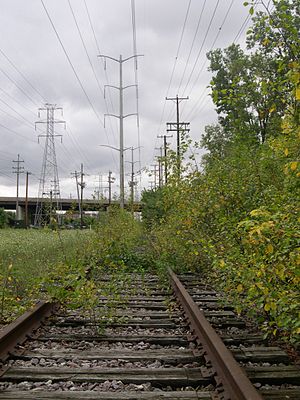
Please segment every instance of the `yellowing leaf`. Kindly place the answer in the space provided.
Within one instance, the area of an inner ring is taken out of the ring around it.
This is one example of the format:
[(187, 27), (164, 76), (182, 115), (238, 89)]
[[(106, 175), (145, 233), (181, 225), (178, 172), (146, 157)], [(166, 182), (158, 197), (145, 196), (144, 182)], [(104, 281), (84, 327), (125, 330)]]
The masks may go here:
[(266, 248), (266, 254), (270, 254), (273, 253), (274, 249), (272, 244), (268, 244)]
[(225, 262), (222, 258), (222, 260), (220, 260), (220, 266), (222, 269), (225, 265)]
[(262, 43), (264, 45), (262, 46), (267, 46), (269, 44), (270, 40), (267, 38), (265, 38)]
[(285, 148), (284, 153), (287, 157), (289, 153), (289, 152), (288, 148)]
[(240, 283), (237, 287), (237, 290), (240, 294), (244, 289), (242, 283), (241, 285)]
[(297, 169), (298, 163), (296, 160), (294, 163), (293, 161), (290, 165), (291, 170), (294, 171)]
[(296, 93), (295, 94), (296, 100), (300, 100), (300, 86), (297, 86), (296, 89)]
[(264, 310), (268, 312), (271, 308), (269, 303), (266, 303), (264, 307)]
[(241, 306), (236, 306), (235, 309), (238, 315), (240, 315), (242, 311), (242, 310)]

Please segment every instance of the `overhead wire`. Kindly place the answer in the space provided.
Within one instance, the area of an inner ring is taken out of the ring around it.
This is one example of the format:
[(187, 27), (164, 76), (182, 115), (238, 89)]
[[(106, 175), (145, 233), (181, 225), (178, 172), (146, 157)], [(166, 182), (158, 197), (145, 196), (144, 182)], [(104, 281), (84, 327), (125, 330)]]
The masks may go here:
[(14, 84), (23, 94), (26, 98), (36, 106), (38, 103), (21, 88), (16, 81), (12, 78), (0, 67), (0, 71), (6, 76), (8, 80)]
[[(139, 104), (139, 92), (138, 71), (137, 49), (136, 21), (136, 17), (135, 0), (131, 0), (131, 20), (132, 24), (133, 46), (133, 53), (135, 57), (134, 60), (135, 69), (134, 67), (135, 76), (136, 98), (137, 123), (137, 131), (138, 157), (138, 161), (139, 169), (141, 169), (141, 147), (140, 126)], [(140, 187), (141, 185), (141, 175), (139, 179), (140, 183)]]
[(171, 75), (166, 93), (162, 111), (160, 119), (159, 126), (157, 132), (159, 135), (161, 126), (164, 116), (166, 104), (166, 97), (168, 96), (172, 83), (174, 76), (177, 63), (182, 43), (185, 30), (190, 10), (191, 2), (191, 0), (189, 0), (189, 1), (185, 15), (185, 16), (182, 29), (181, 28), (181, 33), (179, 41), (177, 48), (177, 50), (172, 70)]
[[(87, 14), (89, 22), (90, 28), (91, 28), (95, 43), (99, 56), (101, 53), (99, 43), (97, 39), (95, 31), (90, 14), (88, 6), (86, 0), (84, 0), (85, 7)], [(109, 97), (111, 108), (112, 106), (112, 111), (114, 108), (110, 90), (108, 90)], [(105, 76), (106, 80), (106, 83), (109, 84), (109, 81), (107, 72), (105, 68), (104, 69)], [(108, 106), (106, 100), (106, 96), (104, 100), (105, 100), (107, 112), (108, 112)], [(101, 60), (104, 65), (104, 62), (102, 58), (101, 59)], [(108, 119), (111, 121), (111, 118)]]
[[(233, 40), (233, 43), (236, 43), (239, 39), (242, 34), (246, 28), (251, 18), (251, 14), (249, 12), (242, 24), (238, 32)], [(253, 6), (255, 10), (258, 4), (258, 0), (256, 0)]]
[(196, 28), (190, 49), (185, 65), (183, 73), (178, 87), (177, 92), (179, 94), (182, 83), (185, 76), (186, 71), (189, 64), (190, 59), (195, 42), (200, 26), (200, 25), (205, 7), (206, 5), (206, 0), (204, 0), (203, 5), (201, 9), (197, 24)]
[(33, 114), (36, 115), (36, 113), (17, 100), (6, 91), (2, 88), (0, 86), (0, 89), (4, 94), (15, 102), (20, 106), (28, 111)]
[(217, 0), (216, 4), (213, 10), (212, 16), (211, 17), (207, 28), (203, 39), (199, 50), (197, 56), (195, 60), (191, 71), (189, 76), (182, 94), (184, 95), (187, 89), (193, 75), (199, 59), (203, 48), (205, 43), (210, 29), (213, 21), (216, 14), (216, 12), (220, 2), (220, 0)]
[(46, 101), (44, 97), (38, 89), (34, 86), (33, 85), (29, 80), (20, 70), (15, 64), (5, 53), (1, 48), (0, 51), (0, 52), (3, 56), (9, 63), (20, 75), (27, 83), (40, 97), (45, 103)]
[(36, 143), (35, 141), (21, 134), (10, 128), (6, 126), (1, 123), (0, 122), (0, 127), (1, 127), (14, 134), (18, 136), (23, 138), (24, 139), (34, 143)]
[[(185, 14), (185, 15), (178, 44), (176, 54), (174, 61), (170, 78), (165, 96), (165, 97), (162, 109), (160, 120), (157, 131), (157, 135), (159, 135), (161, 130), (161, 126), (164, 118), (167, 100), (166, 99), (168, 96), (173, 80), (175, 73), (176, 68), (179, 57), (179, 55), (181, 48), (185, 31), (190, 10), (192, 0), (189, 0)], [(150, 164), (154, 159), (155, 161), (155, 149), (157, 146), (158, 139), (156, 136), (155, 143), (153, 153), (151, 158), (149, 162)]]
[(77, 140), (70, 127), (68, 125), (66, 128), (66, 132), (69, 136), (74, 145), (74, 146), (77, 150), (79, 155), (84, 159), (85, 163), (85, 164), (89, 166), (89, 161), (85, 154), (83, 152)]
[[(94, 76), (98, 87), (104, 98), (104, 93), (96, 73), (95, 69), (93, 65), (90, 57), (84, 40), (76, 17), (70, 1), (71, 0), (68, 0), (68, 3), (74, 20), (80, 39), (84, 49)], [(115, 135), (113, 130), (112, 129), (112, 133), (115, 140)], [(108, 141), (109, 143), (108, 135), (106, 131), (106, 133)], [(114, 161), (115, 162), (116, 162), (114, 158), (113, 154), (112, 154)]]
[(70, 58), (62, 41), (60, 37), (52, 19), (45, 5), (43, 0), (40, 0), (50, 23), (58, 40), (65, 55), (74, 74), (77, 80), (77, 81), (81, 88), (85, 96), (95, 115), (102, 127), (104, 127), (104, 123), (94, 106), (82, 83), (76, 70)]
[[(217, 33), (210, 48), (209, 53), (213, 50), (222, 30), (225, 23), (232, 8), (233, 4), (235, 0), (231, 0), (231, 1), (227, 9), (223, 19), (221, 23)], [(205, 88), (205, 90), (200, 96), (198, 100), (194, 103), (193, 107), (187, 116), (186, 119), (192, 120), (193, 118), (190, 117), (193, 113), (196, 108), (201, 104), (207, 90), (207, 88)], [(190, 96), (200, 77), (208, 60), (207, 57), (206, 57), (200, 69), (199, 70), (198, 74), (188, 95), (189, 96)], [(183, 106), (182, 112), (184, 111), (184, 107)]]
[[(209, 88), (205, 88), (205, 90), (201, 95), (198, 100), (194, 105), (192, 109), (187, 116), (187, 118), (191, 121), (195, 118), (196, 114), (195, 109), (198, 108), (197, 114), (198, 113), (204, 108), (204, 107), (208, 100), (207, 96), (205, 98), (205, 94)], [(232, 7), (234, 0), (232, 0), (227, 10), (225, 15), (218, 32), (209, 51), (212, 51), (219, 36), (221, 32), (221, 30), (225, 22)], [(242, 23), (242, 24), (237, 33), (233, 41), (233, 43), (237, 43), (236, 42), (240, 37), (243, 32), (246, 28), (251, 17), (251, 16), (252, 15), (248, 14)], [(194, 83), (192, 90), (195, 86), (200, 76), (203, 71), (204, 67), (207, 62), (207, 57), (203, 64)], [(255, 9), (258, 5), (258, 1), (255, 1), (254, 6)]]

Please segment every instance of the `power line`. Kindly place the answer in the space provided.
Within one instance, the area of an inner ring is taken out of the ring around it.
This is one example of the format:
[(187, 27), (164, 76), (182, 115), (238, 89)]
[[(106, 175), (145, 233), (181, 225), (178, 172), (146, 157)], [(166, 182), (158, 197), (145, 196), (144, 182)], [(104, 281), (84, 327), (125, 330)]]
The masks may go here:
[(100, 123), (102, 127), (104, 127), (104, 123), (103, 121), (96, 110), (87, 93), (80, 79), (72, 62), (61, 39), (57, 31), (49, 13), (45, 5), (43, 0), (41, 0), (42, 5), (48, 18), (51, 25), (58, 40), (67, 59), (72, 70), (84, 94), (93, 111)]
[(36, 143), (34, 140), (30, 139), (23, 135), (0, 123), (0, 127), (1, 127), (18, 136), (31, 142)]
[[(138, 72), (138, 61), (136, 56), (135, 58), (134, 56), (135, 70), (134, 68), (135, 74), (135, 80), (136, 96), (136, 100), (137, 122), (137, 126), (138, 156), (139, 170), (141, 167), (141, 145), (140, 130), (140, 126), (139, 119), (140, 121), (139, 110), (139, 93)], [(136, 27), (135, 2), (135, 0), (131, 0), (131, 9), (132, 23), (133, 45), (133, 55), (137, 56), (137, 48)], [(141, 175), (140, 177), (140, 185), (141, 183)]]
[(66, 130), (66, 132), (69, 136), (74, 145), (74, 146), (77, 150), (79, 155), (84, 159), (85, 163), (88, 167), (88, 168), (90, 167), (88, 158), (86, 156), (83, 152), (77, 140), (70, 127), (67, 127)]
[(193, 67), (183, 91), (183, 96), (189, 84), (191, 79), (194, 72), (204, 45), (213, 21), (218, 7), (220, 2), (220, 0), (217, 0), (217, 2), (215, 6), (211, 17), (205, 34), (202, 42), (198, 53), (194, 63)]
[[(73, 9), (71, 4), (70, 0), (68, 0), (68, 2), (74, 21), (80, 38), (91, 68), (99, 89), (103, 96), (105, 98), (104, 93), (97, 76), (95, 69), (93, 65), (90, 57), (85, 43), (83, 37), (78, 23)], [(109, 137), (107, 132), (105, 128), (105, 133), (109, 144)], [(112, 157), (114, 162), (117, 163), (112, 152)], [(116, 139), (115, 136), (113, 129), (112, 128), (112, 133), (114, 137), (114, 139)]]
[[(179, 55), (186, 26), (191, 4), (191, 0), (189, 0), (188, 6), (185, 15), (183, 26), (181, 32), (180, 38), (174, 62), (170, 79), (166, 93), (164, 102), (162, 112), (158, 129), (158, 133), (159, 133), (163, 119), (165, 111), (166, 103), (166, 98), (168, 95), (170, 90), (174, 75)], [(154, 152), (153, 154), (153, 159), (154, 157)]]
[[(240, 28), (233, 41), (233, 43), (236, 43), (239, 39), (242, 34), (246, 28), (251, 18), (250, 12), (243, 22)], [(256, 8), (258, 1), (258, 0), (254, 2), (254, 9)]]
[[(205, 97), (205, 93), (207, 92), (207, 88), (205, 88), (205, 90), (198, 99), (189, 113), (187, 117), (190, 121), (194, 119), (196, 114), (195, 113), (197, 107), (199, 107), (197, 112), (200, 112), (204, 107), (207, 102), (207, 97)], [(231, 2), (226, 12), (218, 32), (215, 38), (209, 51), (212, 51), (218, 38), (220, 34), (224, 24), (227, 19), (229, 13), (235, 0), (231, 0)], [(250, 13), (243, 22), (236, 35), (233, 42), (234, 43), (238, 40), (245, 29), (251, 17)], [(189, 93), (190, 96), (190, 94), (194, 88), (199, 79), (200, 76), (207, 62), (207, 57), (200, 69), (192, 87)], [(258, 7), (257, 6), (258, 1), (256, 1), (254, 5), (254, 8)], [(183, 110), (184, 112), (184, 108), (183, 106)]]
[[(235, 0), (231, 0), (220, 26), (211, 46), (209, 52), (213, 50), (216, 43), (219, 37), (225, 23)], [(208, 60), (207, 57), (206, 57), (200, 69), (191, 89), (188, 95), (190, 96), (200, 77)], [(187, 117), (188, 120), (194, 119), (190, 117), (190, 116), (198, 106), (205, 95), (206, 90), (207, 92), (207, 87), (203, 93), (202, 93), (190, 112)], [(185, 107), (183, 107), (182, 111), (184, 112)]]
[[(90, 27), (92, 31), (98, 54), (101, 54), (100, 48), (96, 35), (95, 31), (90, 14), (86, 0), (84, 0), (84, 2), (88, 18)], [(106, 80), (106, 83), (109, 84), (109, 81), (106, 69), (104, 69), (105, 76)], [(112, 109), (113, 111), (113, 104), (110, 91), (109, 89), (109, 98)], [(106, 102), (106, 97), (105, 99), (106, 109), (108, 113), (108, 106)], [(103, 59), (102, 62), (104, 63)], [(110, 120), (111, 122), (111, 119)]]
[(184, 77), (187, 69), (192, 52), (198, 32), (202, 18), (203, 13), (205, 8), (206, 2), (206, 0), (204, 0), (204, 1), (200, 14), (195, 32), (190, 49), (188, 56), (183, 73), (178, 87), (177, 93), (179, 93)]
[(2, 88), (0, 86), (0, 89), (5, 95), (11, 99), (20, 106), (31, 113), (35, 115), (36, 115), (36, 113), (30, 109), (25, 106), (20, 102), (13, 97), (6, 91)]
[[(6, 102), (4, 100), (0, 99), (0, 101), (6, 105), (7, 107), (18, 115), (32, 128), (33, 123), (26, 118), (17, 111)], [(2, 112), (10, 116), (10, 117), (15, 119), (23, 123), (20, 119), (13, 116), (6, 111), (0, 109)]]
[(35, 88), (31, 82), (28, 79), (19, 69), (13, 62), (4, 52), (1, 48), (0, 51), (0, 53), (4, 56), (9, 63), (22, 77), (27, 83), (41, 98), (45, 103), (45, 100), (43, 96), (39, 90)]
[(14, 84), (23, 94), (28, 99), (36, 106), (37, 102), (30, 96), (18, 85), (14, 79), (12, 79), (0, 66), (0, 71), (6, 76), (8, 80)]

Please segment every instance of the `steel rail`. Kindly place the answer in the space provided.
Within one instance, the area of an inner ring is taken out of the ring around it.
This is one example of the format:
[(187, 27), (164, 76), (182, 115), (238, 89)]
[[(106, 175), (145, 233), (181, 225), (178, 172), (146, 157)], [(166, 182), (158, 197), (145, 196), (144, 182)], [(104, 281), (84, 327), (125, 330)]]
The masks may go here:
[(187, 291), (174, 272), (169, 268), (171, 284), (178, 299), (188, 319), (193, 332), (197, 337), (201, 343), (211, 362), (212, 366), (221, 382), (224, 391), (222, 394), (223, 398), (234, 400), (263, 400), (262, 396), (258, 393), (244, 372), (234, 358), (231, 352), (226, 347), (219, 336), (207, 320), (204, 315)]
[(0, 360), (3, 362), (8, 358), (11, 352), (15, 349), (16, 345), (22, 344), (33, 331), (40, 327), (45, 318), (46, 318), (53, 314), (58, 308), (58, 303), (52, 303), (40, 301), (35, 306), (32, 310), (27, 311), (22, 315), (10, 324), (3, 328), (3, 329), (0, 333)]

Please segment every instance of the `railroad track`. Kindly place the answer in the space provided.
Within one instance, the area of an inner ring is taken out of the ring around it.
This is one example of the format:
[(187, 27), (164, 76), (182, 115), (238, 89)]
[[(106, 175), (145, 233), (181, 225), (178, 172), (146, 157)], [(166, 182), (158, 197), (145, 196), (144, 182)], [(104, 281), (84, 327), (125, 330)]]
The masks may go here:
[[(287, 355), (280, 349), (266, 346), (261, 336), (246, 327), (245, 322), (235, 316), (231, 309), (219, 302), (220, 296), (209, 287), (204, 285), (194, 276), (189, 274), (178, 277), (170, 271), (171, 282), (178, 304), (174, 300), (171, 291), (160, 286), (158, 278), (152, 275), (141, 276), (136, 274), (128, 275), (124, 284), (123, 295), (107, 309), (110, 298), (99, 296), (99, 303), (92, 318), (85, 311), (60, 309), (54, 304), (38, 304), (33, 312), (29, 312), (14, 323), (3, 330), (0, 336), (0, 356), (3, 361), (0, 382), (0, 399), (105, 399), (146, 399), (150, 400), (159, 399), (239, 399), (300, 399), (300, 370), (290, 364)], [(110, 315), (110, 320), (103, 323), (104, 315)], [(108, 284), (111, 277), (106, 277)]]

